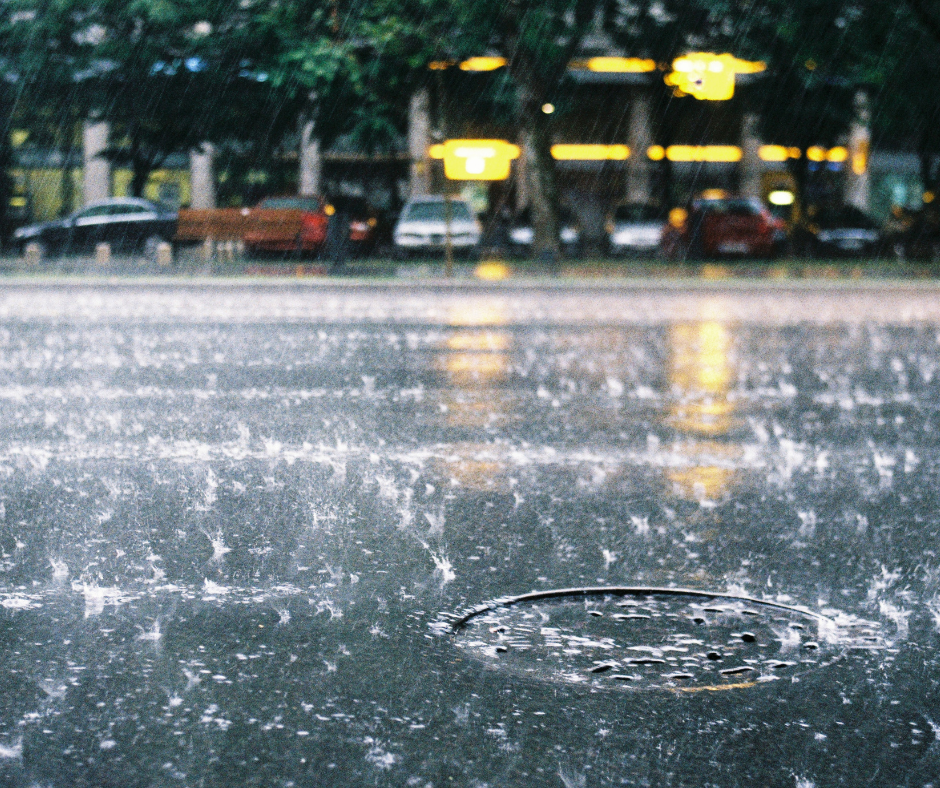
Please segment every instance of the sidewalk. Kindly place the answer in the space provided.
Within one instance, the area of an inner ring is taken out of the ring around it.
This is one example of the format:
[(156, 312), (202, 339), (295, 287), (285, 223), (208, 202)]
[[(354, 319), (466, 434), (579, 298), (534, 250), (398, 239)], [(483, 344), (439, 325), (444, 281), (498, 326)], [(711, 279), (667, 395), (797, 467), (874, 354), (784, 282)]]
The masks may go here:
[(21, 257), (0, 256), (0, 276), (55, 278), (61, 277), (150, 278), (156, 277), (294, 279), (320, 278), (362, 280), (497, 282), (508, 280), (562, 281), (567, 280), (603, 281), (632, 280), (670, 281), (777, 280), (940, 280), (940, 266), (927, 263), (875, 260), (808, 261), (801, 259), (784, 259), (773, 261), (696, 262), (680, 263), (650, 259), (609, 260), (603, 259), (565, 260), (553, 267), (535, 261), (487, 259), (477, 262), (455, 261), (449, 271), (444, 261), (439, 259), (402, 262), (388, 258), (351, 259), (340, 264), (328, 261), (288, 260), (216, 259), (208, 261), (197, 254), (184, 252), (169, 266), (162, 266), (141, 256), (115, 256), (103, 265), (92, 256), (57, 258), (30, 264)]

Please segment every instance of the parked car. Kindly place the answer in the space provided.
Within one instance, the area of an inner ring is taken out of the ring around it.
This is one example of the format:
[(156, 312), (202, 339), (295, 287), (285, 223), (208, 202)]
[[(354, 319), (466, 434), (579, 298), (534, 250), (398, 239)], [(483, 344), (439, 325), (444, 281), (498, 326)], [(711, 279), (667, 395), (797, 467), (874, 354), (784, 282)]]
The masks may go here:
[(884, 237), (878, 225), (873, 219), (856, 207), (848, 205), (809, 206), (802, 220), (793, 231), (793, 242), (797, 252), (812, 257), (878, 256), (884, 252)]
[(242, 239), (247, 254), (274, 253), (288, 253), (298, 255), (310, 255), (320, 252), (326, 242), (330, 218), (327, 204), (322, 198), (314, 196), (285, 196), (265, 198), (247, 213)]
[(326, 210), (331, 214), (328, 244), (335, 248), (332, 250), (343, 256), (347, 254), (359, 255), (372, 253), (382, 240), (383, 231), (387, 232), (381, 214), (363, 197), (339, 195), (330, 198)]
[[(396, 253), (403, 255), (425, 252), (439, 253), (444, 250), (448, 233), (447, 206), (443, 196), (425, 196), (409, 200), (402, 210), (393, 232), (393, 241)], [(480, 243), (481, 227), (468, 202), (462, 199), (450, 199), (450, 224), (449, 233), (453, 251), (471, 255)]]
[(742, 197), (695, 199), (681, 218), (674, 217), (663, 232), (662, 247), (664, 255), (671, 258), (772, 257), (781, 252), (787, 243), (785, 223), (773, 216), (759, 200)]
[(918, 210), (911, 210), (896, 206), (884, 228), (885, 248), (890, 250), (897, 259), (906, 260), (921, 260), (935, 262), (940, 261), (940, 211), (931, 203)]
[(626, 203), (615, 207), (606, 224), (607, 250), (610, 255), (639, 254), (652, 254), (659, 250), (666, 221), (666, 215), (660, 207), (643, 203)]
[(29, 243), (38, 244), (43, 255), (52, 253), (63, 254), (92, 250), (99, 243), (109, 243), (113, 249), (121, 251), (138, 250), (155, 255), (157, 243), (174, 239), (178, 212), (165, 206), (139, 198), (113, 198), (92, 204), (62, 219), (21, 227), (15, 231), (13, 237), (15, 245), (22, 252)]
[[(515, 216), (509, 232), (510, 253), (521, 258), (531, 256), (534, 242), (534, 231), (531, 207), (525, 207)], [(581, 226), (577, 218), (570, 209), (563, 207), (559, 211), (559, 242), (562, 254), (568, 257), (579, 257), (583, 251)]]

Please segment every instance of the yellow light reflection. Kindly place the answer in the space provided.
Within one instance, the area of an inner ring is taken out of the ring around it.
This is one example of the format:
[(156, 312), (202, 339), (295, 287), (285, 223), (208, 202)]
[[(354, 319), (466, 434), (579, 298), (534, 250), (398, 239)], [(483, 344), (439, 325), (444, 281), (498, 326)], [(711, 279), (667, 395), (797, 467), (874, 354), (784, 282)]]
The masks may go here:
[(691, 441), (673, 446), (674, 450), (690, 463), (685, 467), (668, 468), (665, 472), (666, 479), (671, 485), (674, 494), (687, 500), (718, 500), (725, 494), (732, 484), (737, 474), (734, 464), (741, 452), (736, 447), (714, 441)]
[(728, 326), (716, 320), (704, 320), (699, 322), (672, 325), (669, 332), (670, 355), (668, 373), (673, 400), (668, 413), (668, 421), (675, 429), (692, 437), (675, 445), (673, 450), (683, 458), (683, 463), (666, 469), (665, 476), (676, 495), (691, 500), (717, 500), (726, 493), (737, 475), (736, 460), (742, 451), (738, 445), (716, 440), (730, 431), (734, 423), (735, 402), (729, 395), (736, 378), (736, 372), (732, 363), (733, 339)]
[[(450, 427), (473, 430), (474, 434), (507, 418), (509, 399), (503, 388), (503, 383), (509, 372), (510, 333), (498, 328), (507, 322), (505, 311), (501, 304), (485, 301), (471, 301), (462, 303), (451, 310), (448, 321), (454, 328), (444, 341), (437, 359), (437, 368), (445, 375), (445, 385), (441, 390), (440, 406), (445, 423)], [(446, 474), (454, 484), (473, 490), (493, 490), (508, 491), (507, 463), (498, 446), (471, 437), (446, 447), (439, 462), (441, 473)]]
[(486, 281), (501, 281), (510, 277), (511, 273), (510, 268), (504, 263), (493, 261), (486, 261), (479, 264), (476, 268), (474, 274), (477, 278)]

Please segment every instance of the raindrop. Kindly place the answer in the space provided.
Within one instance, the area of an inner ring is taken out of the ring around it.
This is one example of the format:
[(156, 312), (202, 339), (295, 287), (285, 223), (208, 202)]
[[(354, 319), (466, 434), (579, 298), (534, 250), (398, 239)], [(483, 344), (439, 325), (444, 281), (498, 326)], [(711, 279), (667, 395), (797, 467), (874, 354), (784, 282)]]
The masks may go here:
[(718, 661), (722, 659), (722, 655), (716, 651), (709, 651), (706, 655), (709, 660)]
[(748, 643), (752, 643), (756, 642), (756, 636), (749, 632), (745, 632), (740, 635), (741, 641)]
[(740, 666), (738, 667), (730, 668), (721, 670), (720, 673), (723, 675), (736, 675), (751, 672), (755, 669), (749, 666)]

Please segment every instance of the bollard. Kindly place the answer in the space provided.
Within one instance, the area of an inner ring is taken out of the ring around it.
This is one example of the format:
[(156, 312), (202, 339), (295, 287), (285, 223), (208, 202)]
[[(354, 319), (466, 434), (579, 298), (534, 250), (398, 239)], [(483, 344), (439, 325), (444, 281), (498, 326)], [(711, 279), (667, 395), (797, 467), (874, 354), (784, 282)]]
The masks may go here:
[(156, 250), (156, 262), (159, 267), (170, 267), (173, 263), (173, 248), (171, 243), (164, 241), (158, 244)]
[(208, 263), (212, 261), (214, 257), (214, 252), (215, 244), (212, 238), (206, 238), (202, 245), (202, 255), (204, 262)]
[(95, 245), (95, 260), (96, 266), (105, 267), (109, 265), (111, 261), (111, 249), (110, 244), (103, 242)]
[(41, 262), (43, 249), (41, 244), (36, 242), (30, 242), (25, 245), (24, 250), (24, 261), (27, 266), (32, 266), (37, 265)]
[(231, 262), (234, 260), (236, 247), (234, 241), (229, 240), (224, 243), (224, 260)]

